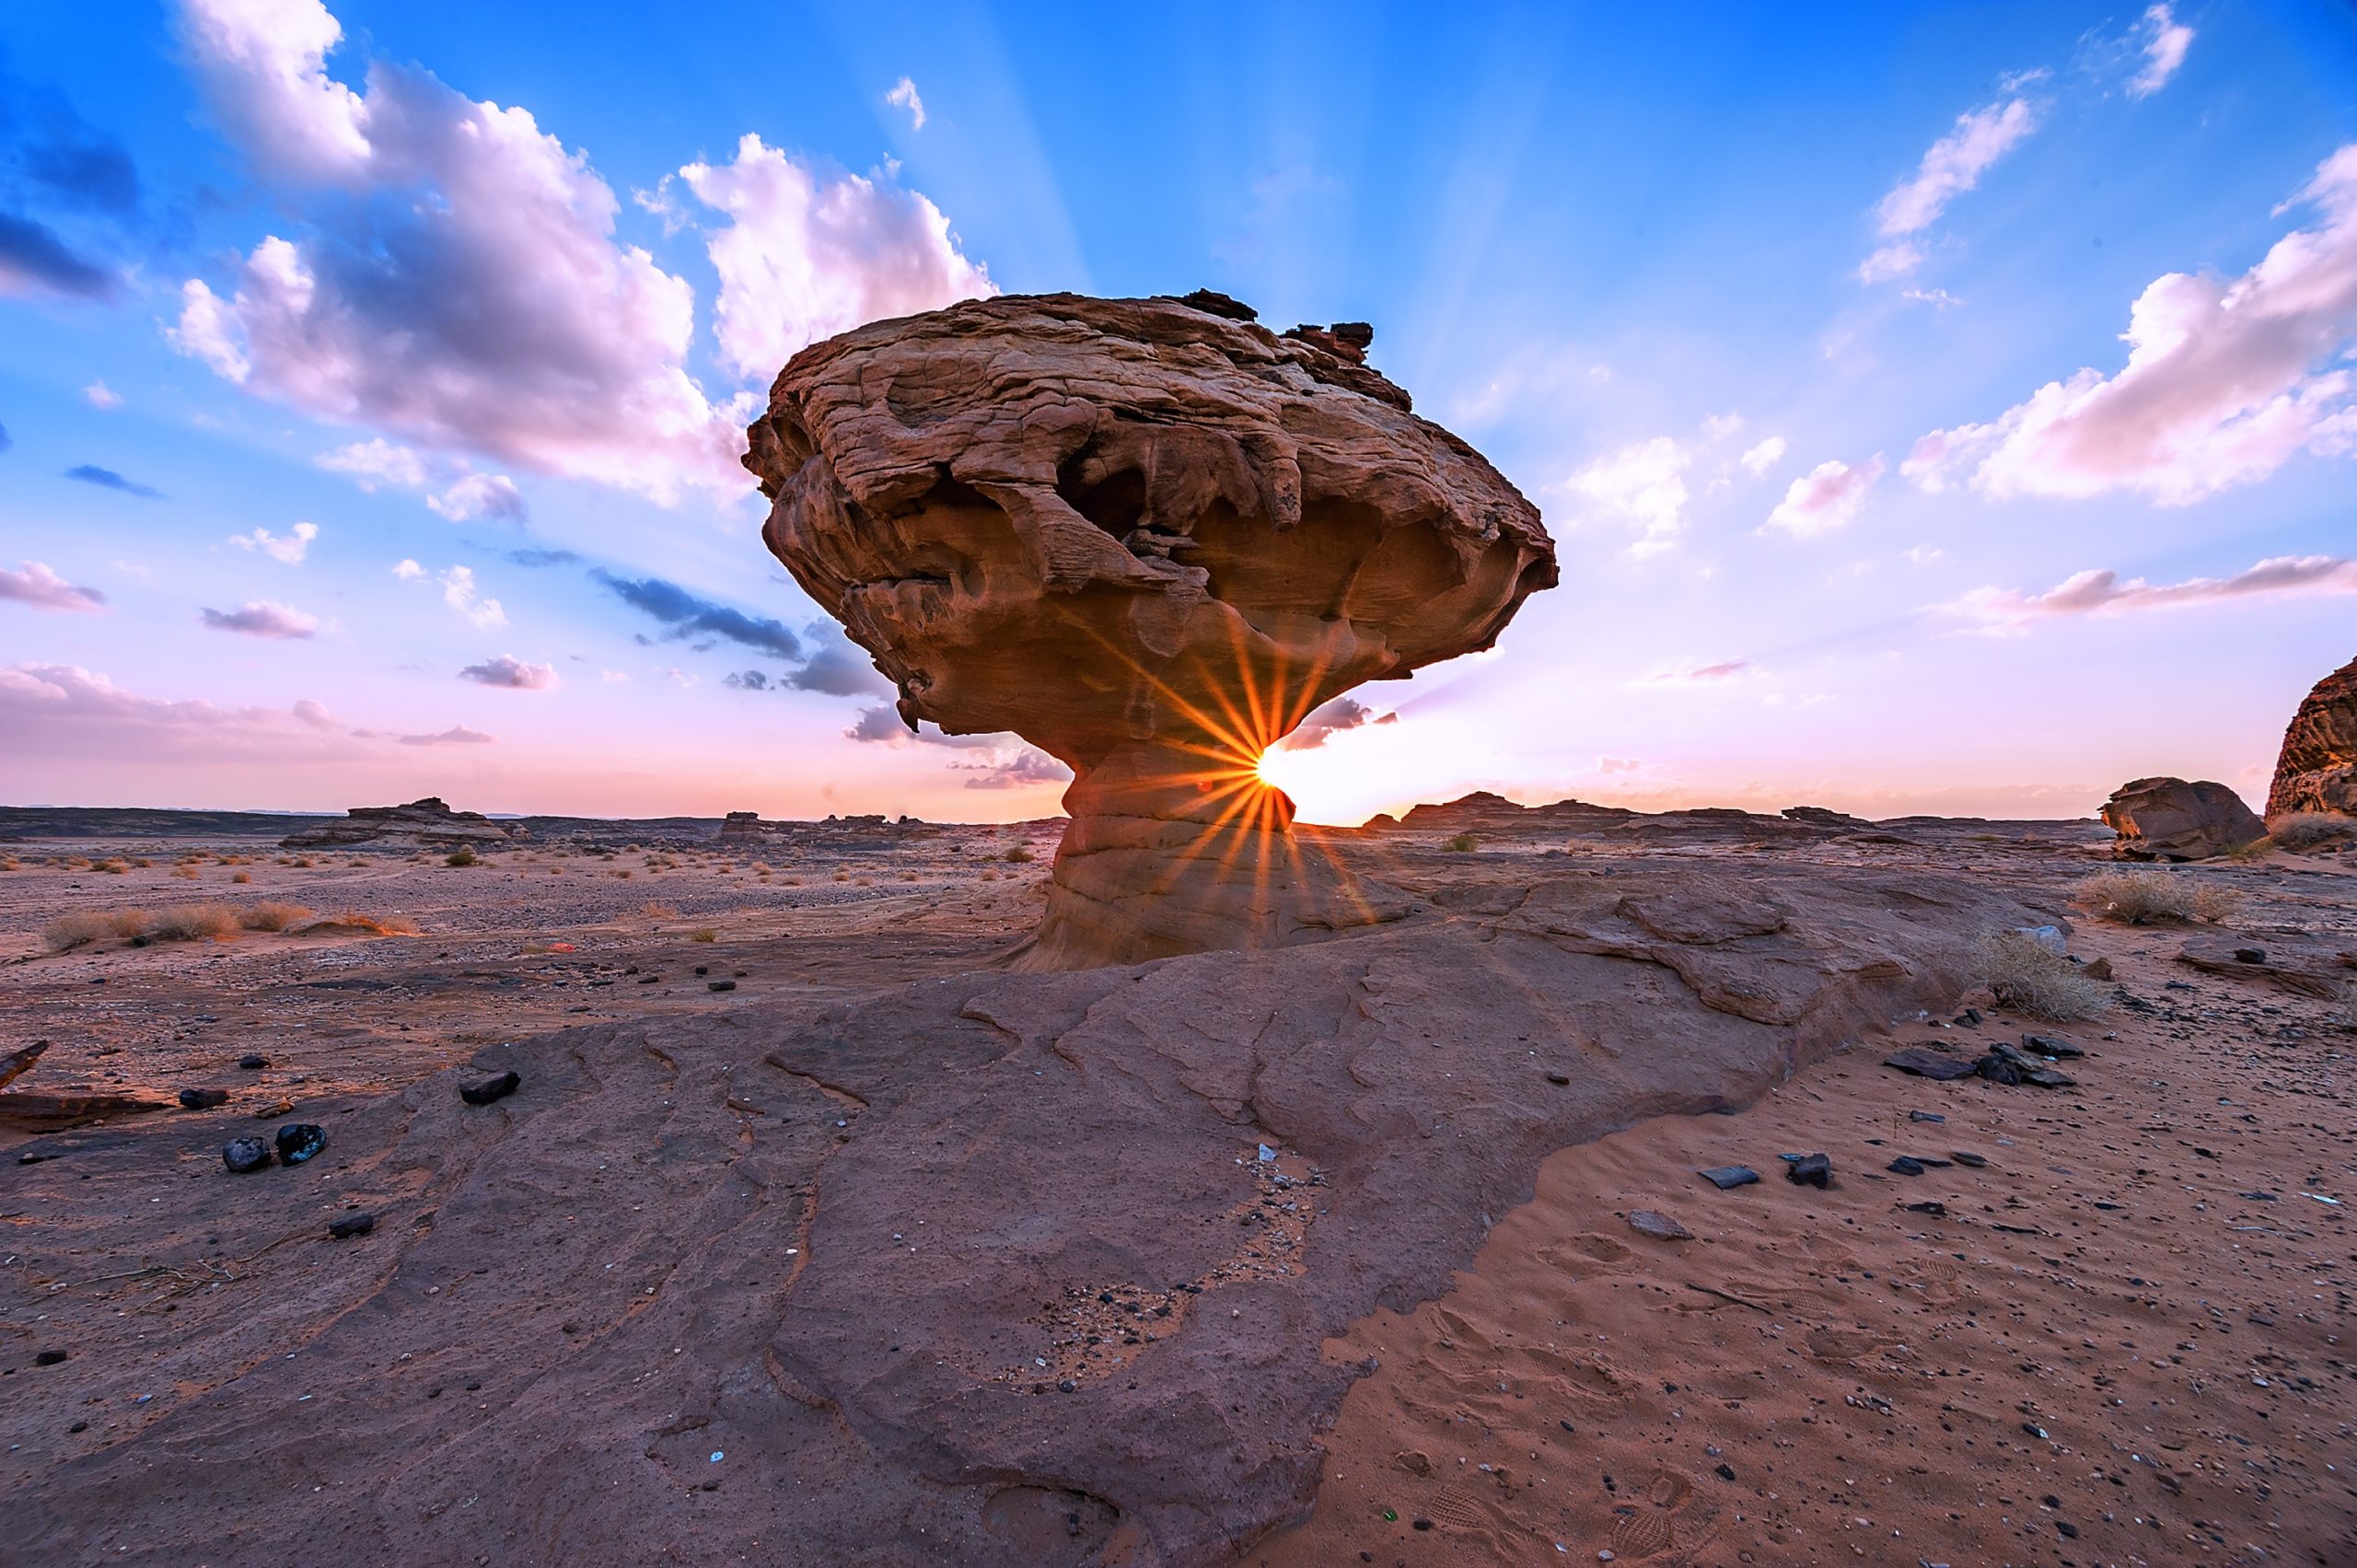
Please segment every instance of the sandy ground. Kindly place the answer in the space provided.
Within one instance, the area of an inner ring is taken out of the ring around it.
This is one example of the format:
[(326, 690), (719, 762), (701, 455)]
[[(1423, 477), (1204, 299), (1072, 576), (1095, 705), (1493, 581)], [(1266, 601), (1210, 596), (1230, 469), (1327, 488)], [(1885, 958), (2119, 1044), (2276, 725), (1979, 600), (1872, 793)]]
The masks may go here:
[[(2179, 961), (2188, 930), (2084, 922), (2073, 948), (2116, 967), (2115, 1001), (2097, 1019), (2058, 1028), (1990, 1011), (1975, 1028), (1925, 1019), (1810, 1068), (1736, 1114), (1656, 1118), (1551, 1156), (1438, 1298), (1365, 1317), (1324, 1345), (1328, 1364), (1372, 1368), (1343, 1398), (1307, 1519), (1242, 1550), (1248, 1563), (2110, 1563), (2357, 1562), (2357, 1387), (2350, 1365), (2357, 1157), (2350, 1003)], [(122, 1091), (165, 1102), (184, 1086), (226, 1087), (230, 1104), (54, 1129), (0, 1121), (0, 1161), (47, 1163), (39, 1213), (0, 1193), (0, 1506), (268, 1375), (275, 1345), (335, 1342), (316, 1304), (490, 1293), (492, 1320), (438, 1350), (416, 1410), (496, 1424), (504, 1457), (600, 1473), (635, 1452), (691, 1479), (706, 1559), (794, 1530), (794, 1499), (696, 1476), (710, 1434), (681, 1424), (659, 1379), (673, 1345), (727, 1339), (708, 1305), (588, 1304), (550, 1336), (563, 1300), (508, 1301), (426, 1241), (408, 1263), (319, 1239), (324, 1220), (365, 1205), (426, 1237), (505, 1205), (496, 1170), (453, 1176), (413, 1164), (399, 1131), (429, 1117), (412, 1087), (452, 1065), (586, 1025), (641, 1030), (650, 1094), (687, 1082), (665, 1042), (782, 1032), (901, 985), (987, 970), (1036, 919), (1053, 831), (958, 828), (882, 851), (811, 856), (544, 844), (462, 868), (397, 854), (280, 855), (250, 842), (191, 843), (63, 840), (1, 847), (0, 1047), (52, 1042), (18, 1089)], [(1502, 909), (1548, 868), (1911, 867), (2051, 899), (2091, 867), (2082, 835), (1978, 826), (1765, 845), (1682, 830), (1644, 846), (1491, 834), (1472, 854), (1406, 835), (1348, 847), (1352, 858), (1450, 910)], [(198, 899), (277, 900), (416, 923), (409, 937), (279, 935), (44, 953), (40, 925), (72, 910), (164, 907)], [(556, 1226), (580, 1180), (584, 1245), (650, 1280), (676, 1238), (640, 1207), (724, 1202), (688, 1186), (686, 1098), (650, 1153), (633, 1154), (632, 1212), (592, 1219), (604, 1154), (551, 1144), (522, 1175)], [(329, 1124), (339, 1153), (317, 1182), (256, 1187), (204, 1236), (147, 1237), (139, 1214), (159, 1148), (187, 1184), (220, 1181), (218, 1138), (300, 1117)], [(2249, 895), (2224, 936), (2316, 956), (2357, 949), (2357, 879), (2341, 865), (2281, 859), (2202, 872)], [(1880, 1065), (1897, 1043), (2020, 1039), (2031, 1028), (2080, 1045), (2067, 1090), (1917, 1079)], [(746, 1103), (713, 1066), (708, 1140), (723, 1152), (754, 1121), (821, 1160), (866, 1106), (805, 1073)], [(725, 1228), (694, 1264), (734, 1303), (792, 1289), (810, 1235), (807, 1213), (738, 1279)], [(577, 1334), (638, 1347), (646, 1390), (576, 1388), (510, 1360), (564, 1353)], [(1320, 1242), (1306, 1210), (1280, 1223), (1254, 1289), (1275, 1292)], [(1120, 1562), (1066, 1553), (1063, 1493), (1039, 1493), (1039, 1546), (988, 1561)], [(1041, 1308), (1058, 1347), (1118, 1339), (1084, 1298)], [(1823, 1191), (1786, 1182), (1779, 1155), (1825, 1151), (1837, 1174)], [(1720, 1192), (1695, 1172), (1735, 1162), (1759, 1169), (1759, 1184)], [(1693, 1238), (1653, 1240), (1628, 1224), (1639, 1209), (1673, 1217)], [(563, 1561), (510, 1533), (479, 1561)], [(128, 1534), (146, 1561), (175, 1560), (146, 1512)], [(47, 1537), (41, 1561), (117, 1560), (97, 1534), (77, 1552)], [(882, 1545), (863, 1562), (984, 1561)], [(462, 1473), (438, 1478), (439, 1508), (472, 1506)], [(1900, 1155), (1953, 1162), (1905, 1176), (1883, 1168)], [(1274, 1211), (1317, 1190), (1271, 1189)]]
[[(2084, 1047), (2071, 1091), (1926, 1081), (1880, 1066), (1884, 1045), (1823, 1062), (1734, 1117), (1664, 1118), (1549, 1159), (1532, 1202), (1502, 1222), (1453, 1292), (1406, 1315), (1380, 1312), (1328, 1347), (1331, 1357), (1380, 1364), (1345, 1400), (1314, 1518), (1250, 1555), (1270, 1568), (1354, 1562), (2003, 1563), (2357, 1562), (2357, 1280), (2350, 1217), (2357, 1192), (2357, 1045), (2318, 1001), (2200, 975), (2172, 961), (2179, 933), (2085, 928), (2077, 950), (2113, 958), (2125, 991), (2153, 1010), (2115, 1007), (2096, 1024), (2040, 1028)], [(1780, 1154), (1829, 1153), (1836, 1182), (1822, 1191), (1782, 1179)], [(1691, 1240), (1649, 1240), (1627, 1223), (1637, 1210), (1664, 1214), (1693, 1230)], [(1762, 1182), (1721, 1192), (1695, 1173), (1736, 1163), (1759, 1168)], [(1951, 1160), (1981, 1158), (1900, 1176), (1884, 1168), (1899, 1155)], [(1901, 1031), (1901, 1039), (2021, 1032), (1993, 1018), (1979, 1029)]]

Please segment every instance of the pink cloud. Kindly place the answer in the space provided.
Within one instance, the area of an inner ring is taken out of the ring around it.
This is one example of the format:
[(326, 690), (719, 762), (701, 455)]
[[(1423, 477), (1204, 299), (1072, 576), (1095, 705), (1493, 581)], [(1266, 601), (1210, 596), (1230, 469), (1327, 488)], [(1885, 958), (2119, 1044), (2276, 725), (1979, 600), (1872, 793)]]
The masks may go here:
[(2131, 308), (2127, 366), (2108, 377), (2091, 366), (2045, 387), (1988, 423), (1933, 431), (1918, 441), (1900, 471), (1932, 492), (1961, 478), (1992, 498), (2031, 495), (2084, 498), (2124, 488), (2177, 505), (2270, 475), (2302, 450), (2334, 456), (2357, 447), (2357, 376), (2328, 366), (2357, 339), (2357, 143), (2328, 157), (2297, 199), (2319, 210), (2323, 223), (2285, 235), (2251, 270), (2234, 279), (2171, 273), (2153, 282)]
[(461, 679), (490, 687), (514, 690), (535, 691), (552, 689), (558, 684), (556, 674), (551, 665), (528, 663), (505, 654), (468, 667), (459, 672)]
[(250, 706), (226, 708), (200, 700), (176, 702), (145, 697), (115, 686), (106, 676), (75, 666), (23, 664), (0, 668), (0, 727), (29, 755), (52, 761), (64, 757), (93, 757), (132, 763), (151, 762), (160, 758), (193, 758), (211, 763), (243, 757), (251, 759), (336, 755), (356, 751), (319, 704), (305, 700), (287, 709)]
[(1842, 528), (1854, 521), (1869, 494), (1887, 470), (1884, 459), (1878, 454), (1855, 466), (1829, 459), (1791, 483), (1782, 501), (1771, 511), (1762, 528), (1782, 528), (1799, 538), (1814, 537)]
[(54, 612), (97, 612), (105, 609), (105, 596), (98, 589), (69, 583), (42, 563), (25, 561), (18, 571), (0, 570), (0, 598)]
[(316, 635), (320, 624), (317, 618), (275, 601), (253, 600), (234, 610), (225, 611), (207, 608), (201, 610), (201, 622), (210, 629), (268, 639), (306, 639)]
[(2038, 619), (2086, 614), (2109, 614), (2190, 606), (2238, 598), (2311, 594), (2357, 594), (2357, 560), (2321, 555), (2270, 558), (2227, 578), (2195, 577), (2177, 584), (2154, 585), (2140, 577), (2122, 581), (2114, 570), (2091, 570), (2078, 573), (2049, 589), (2035, 594), (1985, 587), (1974, 590), (1939, 609), (1949, 615), (1979, 621), (1991, 630), (2014, 630)]

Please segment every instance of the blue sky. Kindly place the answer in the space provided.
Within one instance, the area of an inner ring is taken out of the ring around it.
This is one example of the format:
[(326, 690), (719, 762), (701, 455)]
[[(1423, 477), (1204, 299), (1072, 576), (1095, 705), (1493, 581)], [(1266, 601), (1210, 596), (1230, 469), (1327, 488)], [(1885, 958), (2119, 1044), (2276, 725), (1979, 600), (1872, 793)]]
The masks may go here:
[(1269, 763), (1311, 817), (1339, 820), (1475, 787), (1623, 802), (2075, 815), (2130, 776), (2175, 772), (2262, 795), (2282, 724), (2312, 680), (2356, 654), (2357, 24), (2345, 6), (1495, 7), (1004, 8), (576, 8), (266, 0), (11, 7), (0, 28), (0, 800), (326, 808), (433, 792), (489, 810), (1044, 815), (1061, 786), (1018, 741), (894, 736), (874, 676), (767, 557), (730, 442), (782, 360), (816, 336), (982, 291), (1231, 292), (1271, 322), (1372, 320), (1375, 361), (1538, 501), (1562, 551), (1563, 587), (1531, 600), (1498, 651), (1359, 696)]

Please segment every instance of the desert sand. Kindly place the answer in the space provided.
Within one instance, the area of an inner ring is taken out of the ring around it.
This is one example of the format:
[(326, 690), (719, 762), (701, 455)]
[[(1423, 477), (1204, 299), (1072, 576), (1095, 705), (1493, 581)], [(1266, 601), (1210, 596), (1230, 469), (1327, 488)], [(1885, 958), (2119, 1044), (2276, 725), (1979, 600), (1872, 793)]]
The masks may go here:
[[(1409, 918), (1299, 947), (1036, 976), (999, 969), (1039, 919), (1057, 828), (821, 829), (722, 854), (714, 824), (542, 836), (467, 865), (367, 851), (296, 859), (238, 839), (177, 877), (189, 841), (29, 840), (0, 876), (0, 1017), (49, 1050), (7, 1092), (228, 1090), (223, 1105), (6, 1127), (0, 1435), (20, 1560), (945, 1562), (2127, 1562), (2349, 1561), (2351, 1119), (2342, 953), (2357, 949), (2357, 888), (2343, 856), (2272, 854), (2175, 871), (2244, 895), (2223, 924), (2119, 926), (2072, 900), (2109, 839), (2096, 824), (1795, 821), (1733, 813), (1511, 812), (1479, 803), (1310, 842), (1414, 900)], [(57, 914), (198, 896), (413, 920), (416, 935), (281, 935), (44, 952), (33, 933)], [(2064, 924), (2073, 957), (2113, 966), (2096, 1017), (2049, 1026), (1977, 992), (1965, 935), (2028, 923)], [(1970, 1050), (2033, 1033), (2077, 1045), (2069, 1088), (1910, 1077), (1879, 1063), (1908, 1043)], [(296, 1121), (326, 1130), (314, 1161), (231, 1176), (223, 1143)], [(1779, 1156), (1823, 1152), (1830, 1186), (1792, 1184)], [(458, 1090), (512, 1068), (522, 1086), (481, 1107)], [(1723, 1192), (1695, 1172), (1733, 1163), (1763, 1179)], [(1643, 1209), (1694, 1233), (1661, 1242), (1630, 1226)]]

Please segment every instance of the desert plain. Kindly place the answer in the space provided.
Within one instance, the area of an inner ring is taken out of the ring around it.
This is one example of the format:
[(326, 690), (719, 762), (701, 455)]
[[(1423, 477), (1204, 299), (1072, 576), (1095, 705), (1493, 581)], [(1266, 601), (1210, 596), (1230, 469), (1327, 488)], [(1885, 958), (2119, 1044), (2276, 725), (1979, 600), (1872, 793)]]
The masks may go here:
[[(534, 822), (532, 838), (471, 855), (413, 847), (282, 850), (284, 822), (18, 821), (0, 877), (0, 1016), (11, 1048), (46, 1039), (0, 1132), (0, 1435), (17, 1561), (192, 1562), (243, 1556), (499, 1562), (2340, 1563), (2357, 1552), (2350, 1202), (2357, 1197), (2344, 973), (2357, 945), (2351, 855), (2274, 851), (2142, 874), (2202, 885), (2212, 919), (2127, 923), (2087, 901), (2112, 840), (2101, 824), (1527, 810), (1480, 796), (1359, 830), (1298, 830), (1320, 853), (1413, 899), (1412, 915), (1305, 947), (1033, 977), (998, 968), (1038, 921), (1061, 824), (778, 823), (723, 844), (719, 822)], [(1909, 951), (1887, 912), (1918, 900), (1970, 927), (2055, 926), (2100, 993), (2092, 1016), (2059, 1025), (2004, 1004), (1960, 957), (1927, 988), (1839, 955)], [(203, 904), (298, 906), (284, 930), (45, 945), (61, 916)], [(2066, 1085), (1922, 1077), (1884, 1064), (1909, 1045), (1965, 1060), (2036, 1037), (2027, 1054)], [(325, 1130), (310, 1161), (231, 1175), (224, 1143), (292, 1122)], [(1829, 1156), (1827, 1186), (1788, 1180), (1785, 1156)], [(513, 1069), (521, 1086), (484, 1106), (459, 1091)], [(1697, 1173), (1736, 1165), (1760, 1179), (1722, 1191)]]

